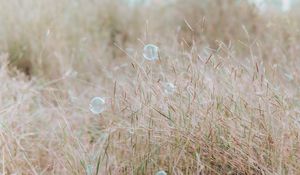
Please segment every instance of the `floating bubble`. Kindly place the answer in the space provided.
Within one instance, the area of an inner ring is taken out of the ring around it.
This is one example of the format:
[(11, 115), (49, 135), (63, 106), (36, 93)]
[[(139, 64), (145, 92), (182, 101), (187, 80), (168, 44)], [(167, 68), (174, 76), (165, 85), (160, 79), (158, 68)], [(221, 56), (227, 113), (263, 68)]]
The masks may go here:
[(300, 127), (300, 118), (296, 118), (295, 121), (294, 121), (297, 126)]
[(187, 91), (190, 97), (194, 96), (195, 92), (194, 88), (190, 85), (187, 87)]
[(155, 174), (158, 175), (166, 175), (168, 174), (164, 171), (162, 170), (160, 171), (159, 171)]
[(104, 98), (98, 97), (94, 97), (91, 101), (89, 106), (90, 110), (92, 113), (97, 115), (98, 114), (102, 113), (105, 109), (105, 102)]
[(136, 112), (140, 110), (142, 107), (142, 106), (141, 102), (137, 101), (136, 101), (132, 102), (132, 103), (131, 107), (130, 107), (132, 111)]
[(103, 140), (107, 140), (109, 136), (109, 134), (107, 133), (104, 133), (100, 134), (100, 139)]
[(50, 34), (50, 30), (48, 29), (46, 33), (46, 37), (48, 37)]
[(87, 164), (86, 170), (86, 174), (88, 175), (92, 175), (93, 173), (93, 166), (89, 164), (88, 166)]
[(70, 69), (66, 72), (65, 72), (64, 76), (67, 77), (72, 78), (76, 78), (78, 74), (78, 72), (72, 69)]
[(78, 96), (77, 98), (74, 94), (74, 91), (70, 90), (68, 90), (68, 95), (71, 102), (74, 103), (78, 100)]
[(143, 54), (144, 58), (148, 60), (153, 61), (158, 59), (158, 54), (159, 48), (155, 45), (151, 44), (147, 44), (144, 48), (144, 52)]
[(171, 95), (176, 91), (176, 86), (172, 83), (166, 83), (164, 89), (165, 87), (164, 91), (166, 94)]
[(136, 51), (134, 49), (129, 47), (130, 48), (127, 48), (125, 49), (127, 53), (132, 54)]
[(284, 76), (285, 74), (286, 78), (290, 81), (294, 80), (294, 78), (293, 74), (285, 73)]
[(129, 128), (128, 131), (130, 134), (134, 134), (135, 131), (134, 128)]

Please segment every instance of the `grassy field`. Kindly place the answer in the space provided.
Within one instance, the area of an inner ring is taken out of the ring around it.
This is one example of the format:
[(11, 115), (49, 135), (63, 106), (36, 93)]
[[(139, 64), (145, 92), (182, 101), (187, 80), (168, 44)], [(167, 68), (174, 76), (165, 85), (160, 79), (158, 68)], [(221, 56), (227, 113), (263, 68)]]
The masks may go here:
[[(73, 174), (102, 175), (150, 175), (163, 170), (169, 175), (230, 174), (283, 174), (296, 175), (300, 173), (300, 15), (297, 9), (284, 13), (273, 10), (262, 12), (243, 1), (238, 3), (234, 0), (177, 0), (167, 5), (157, 3), (147, 6), (128, 6), (127, 4), (109, 0), (25, 0), (0, 0), (0, 175), (52, 174), (67, 175)], [(104, 112), (95, 116), (89, 109), (90, 100), (97, 95), (106, 99), (106, 108)], [(159, 47), (159, 59), (154, 62), (143, 59), (143, 49), (146, 44), (154, 44)], [(175, 93), (165, 93), (166, 83), (172, 83), (176, 88)]]

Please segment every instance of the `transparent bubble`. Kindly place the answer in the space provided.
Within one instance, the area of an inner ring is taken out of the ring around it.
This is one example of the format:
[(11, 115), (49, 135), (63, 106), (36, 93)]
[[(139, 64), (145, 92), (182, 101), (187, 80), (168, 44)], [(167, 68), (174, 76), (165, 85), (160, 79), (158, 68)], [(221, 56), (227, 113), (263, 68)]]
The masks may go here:
[(299, 127), (300, 127), (300, 118), (296, 118), (295, 120), (295, 124)]
[(283, 74), (286, 76), (287, 80), (291, 81), (295, 79), (294, 78), (293, 74), (287, 73)]
[(142, 106), (141, 102), (137, 101), (133, 101), (135, 102), (132, 102), (131, 107), (130, 105), (131, 110), (135, 112), (139, 111), (142, 107)]
[(109, 136), (109, 134), (107, 133), (104, 133), (100, 134), (100, 139), (103, 140), (107, 140)]
[(65, 77), (76, 78), (78, 74), (78, 72), (72, 69), (70, 69), (65, 73), (64, 77), (65, 75)]
[(162, 170), (160, 171), (159, 171), (155, 174), (158, 175), (166, 175), (168, 174), (164, 171)]
[(86, 168), (86, 174), (88, 175), (92, 175), (93, 173), (93, 166), (89, 164), (88, 164)]
[(129, 128), (128, 131), (130, 134), (134, 134), (135, 131), (134, 128)]
[(166, 83), (164, 87), (164, 92), (169, 95), (172, 95), (176, 90), (176, 86), (172, 83)]
[(190, 97), (194, 96), (195, 92), (194, 88), (190, 85), (187, 87), (187, 91)]
[(147, 44), (144, 48), (144, 52), (143, 54), (144, 58), (148, 60), (153, 61), (158, 59), (158, 54), (159, 48), (155, 45), (151, 44)]
[(89, 106), (90, 110), (92, 113), (97, 115), (98, 114), (102, 113), (105, 109), (105, 99), (100, 97), (94, 97), (91, 101)]
[(130, 48), (127, 48), (125, 49), (127, 53), (131, 55), (132, 54), (136, 51), (134, 49), (129, 47)]
[(74, 91), (70, 90), (68, 90), (68, 95), (71, 102), (74, 103), (78, 100), (78, 96), (77, 98), (75, 94), (74, 96)]

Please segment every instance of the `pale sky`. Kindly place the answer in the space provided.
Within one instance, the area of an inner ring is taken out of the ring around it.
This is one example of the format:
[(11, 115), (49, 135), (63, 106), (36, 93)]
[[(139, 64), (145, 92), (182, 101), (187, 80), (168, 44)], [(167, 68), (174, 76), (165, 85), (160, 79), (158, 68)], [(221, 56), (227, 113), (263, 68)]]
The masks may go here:
[[(262, 10), (264, 10), (267, 6), (271, 4), (275, 5), (283, 11), (287, 11), (290, 10), (291, 6), (291, 1), (294, 1), (292, 0), (248, 0), (251, 2), (255, 4)], [(172, 1), (173, 0), (127, 0), (129, 3), (130, 4), (132, 5), (143, 2), (146, 3), (152, 2), (159, 3), (164, 3)]]
[(290, 10), (291, 6), (291, 1), (293, 0), (276, 0), (278, 1), (274, 0), (249, 0), (249, 1), (254, 3), (262, 10), (263, 10), (270, 4), (276, 5), (276, 4), (280, 5), (281, 3), (281, 7), (278, 7), (281, 8), (282, 11), (286, 11)]

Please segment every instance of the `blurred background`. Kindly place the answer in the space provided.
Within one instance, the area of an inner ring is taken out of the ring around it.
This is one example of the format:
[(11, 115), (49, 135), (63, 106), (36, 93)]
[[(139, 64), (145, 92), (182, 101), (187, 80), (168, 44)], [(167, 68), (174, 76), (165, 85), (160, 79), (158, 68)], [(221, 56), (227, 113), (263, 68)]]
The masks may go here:
[[(38, 174), (81, 175), (109, 174), (114, 175), (152, 175), (164, 170), (168, 175), (219, 174), (300, 174), (300, 9), (300, 0), (125, 0), (0, 0), (0, 175)], [(147, 60), (143, 57), (144, 48), (149, 43), (158, 48), (159, 59), (152, 61)], [(99, 115), (93, 114), (89, 107), (93, 97), (103, 97), (105, 104)], [(166, 94), (167, 84), (174, 86), (174, 92)]]
[[(274, 8), (279, 9), (283, 11), (287, 11), (291, 9), (292, 8), (297, 8), (294, 6), (299, 6), (300, 2), (297, 0), (248, 0), (249, 2), (254, 4), (262, 10), (268, 7), (269, 8)], [(165, 3), (165, 4), (174, 2), (174, 0), (124, 0), (129, 3), (127, 4), (134, 5), (142, 4), (157, 3)], [(235, 0), (238, 2), (243, 1), (247, 1), (245, 0)], [(202, 1), (204, 3), (205, 1), (206, 0)]]

